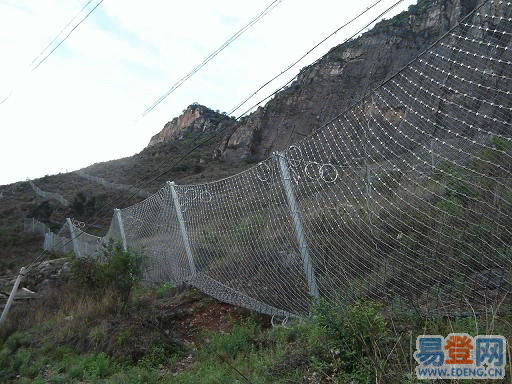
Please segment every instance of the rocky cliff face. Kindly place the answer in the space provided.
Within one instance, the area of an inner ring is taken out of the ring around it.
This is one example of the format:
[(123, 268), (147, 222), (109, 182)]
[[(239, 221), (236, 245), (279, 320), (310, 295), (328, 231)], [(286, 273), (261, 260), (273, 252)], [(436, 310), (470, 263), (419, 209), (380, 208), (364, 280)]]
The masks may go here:
[[(230, 129), (230, 133), (224, 135), (215, 152), (215, 157), (230, 161), (239, 161), (246, 158), (264, 158), (270, 155), (273, 151), (283, 149), (306, 136), (344, 111), (366, 93), (397, 72), (434, 42), (477, 6), (477, 0), (419, 0), (417, 5), (411, 6), (409, 10), (389, 20), (382, 21), (371, 30), (358, 38), (333, 48), (329, 53), (312, 65), (302, 69), (296, 80), (286, 89), (279, 93), (263, 107), (237, 122), (234, 129)], [(182, 116), (167, 124), (161, 132), (152, 138), (150, 145), (177, 137), (187, 132), (202, 132), (207, 130), (218, 129), (227, 122), (205, 118), (202, 111), (204, 107), (189, 107)]]
[(250, 154), (262, 158), (266, 157), (276, 150), (283, 149), (307, 135), (345, 110), (368, 91), (398, 71), (452, 27), (463, 17), (476, 7), (476, 1), (466, 0), (419, 0), (417, 5), (390, 20), (382, 21), (371, 30), (360, 37), (334, 48), (320, 60), (301, 71), (296, 81), (287, 89), (279, 93), (264, 107), (251, 114), (220, 147), (224, 159), (237, 160)]
[(210, 132), (221, 129), (234, 123), (235, 119), (213, 111), (206, 107), (198, 104), (193, 104), (184, 110), (182, 115), (167, 123), (161, 131), (152, 137), (148, 145), (150, 147), (162, 142), (166, 142), (177, 139), (182, 139), (186, 134), (190, 134)]

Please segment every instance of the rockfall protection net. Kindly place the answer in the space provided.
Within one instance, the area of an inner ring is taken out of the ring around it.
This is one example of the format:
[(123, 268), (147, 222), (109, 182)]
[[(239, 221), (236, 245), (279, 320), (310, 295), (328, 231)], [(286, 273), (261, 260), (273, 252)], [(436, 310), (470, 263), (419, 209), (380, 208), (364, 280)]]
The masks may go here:
[(49, 199), (53, 199), (65, 206), (70, 206), (70, 204), (68, 200), (67, 200), (61, 195), (57, 193), (44, 191), (42, 190), (34, 184), (32, 180), (28, 179), (27, 180), (35, 194), (44, 198)]
[(126, 191), (132, 193), (136, 196), (143, 198), (147, 197), (151, 194), (147, 192), (129, 185), (117, 183), (113, 183), (106, 180), (104, 178), (91, 175), (81, 170), (78, 170), (73, 173), (83, 178), (96, 183), (102, 185), (105, 189), (115, 191)]
[(512, 8), (510, 2), (489, 1), (398, 74), (386, 82), (369, 96), (303, 141), (241, 173), (225, 179), (199, 185), (164, 185), (160, 191), (138, 204), (116, 212), (107, 236), (103, 239), (91, 237), (68, 223), (60, 234), (81, 258), (97, 254), (96, 247), (110, 237), (145, 255), (144, 279), (149, 282), (188, 282), (216, 298), (272, 315), (301, 316), (310, 312), (310, 297), (323, 297), (330, 301), (362, 295), (371, 299), (397, 301), (428, 315), (460, 313), (468, 302), (475, 311), (503, 299), (511, 288), (512, 254)]

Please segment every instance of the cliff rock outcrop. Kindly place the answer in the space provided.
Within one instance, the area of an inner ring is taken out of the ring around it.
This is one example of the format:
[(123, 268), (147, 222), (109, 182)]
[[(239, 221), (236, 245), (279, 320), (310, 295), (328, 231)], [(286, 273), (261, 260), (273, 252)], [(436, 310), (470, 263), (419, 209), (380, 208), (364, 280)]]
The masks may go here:
[(262, 108), (253, 113), (240, 123), (231, 136), (220, 145), (223, 160), (238, 160), (249, 155), (265, 158), (270, 155), (273, 151), (283, 149), (320, 127), (348, 108), (370, 90), (397, 72), (451, 28), (461, 19), (476, 7), (476, 1), (468, 0), (419, 0), (418, 4), (389, 20), (380, 21), (375, 27), (358, 38), (347, 42), (334, 48), (314, 64), (302, 69), (296, 80), (286, 89), (280, 92)]
[(210, 132), (221, 129), (230, 124), (234, 123), (235, 119), (223, 114), (213, 111), (206, 107), (198, 104), (192, 104), (184, 110), (181, 116), (175, 118), (166, 124), (160, 132), (152, 137), (148, 145), (150, 147), (156, 144), (182, 138), (187, 134), (194, 133), (201, 133)]
[(231, 161), (238, 161), (248, 158), (267, 158), (273, 151), (283, 149), (314, 131), (345, 111), (370, 91), (395, 74), (428, 48), (480, 4), (479, 0), (419, 0), (417, 4), (391, 19), (381, 21), (371, 30), (357, 38), (335, 47), (315, 63), (302, 69), (294, 82), (287, 88), (280, 91), (264, 106), (238, 121), (217, 113), (213, 119), (204, 115), (205, 107), (191, 106), (178, 118), (167, 124), (161, 132), (152, 138), (150, 145), (177, 137), (187, 132), (202, 132), (219, 129), (230, 123), (230, 128), (223, 133), (211, 157)]

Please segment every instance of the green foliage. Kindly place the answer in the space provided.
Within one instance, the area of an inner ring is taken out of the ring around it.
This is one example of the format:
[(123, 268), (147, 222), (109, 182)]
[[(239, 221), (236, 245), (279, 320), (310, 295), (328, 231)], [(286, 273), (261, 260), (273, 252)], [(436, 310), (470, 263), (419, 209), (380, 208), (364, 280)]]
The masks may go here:
[(380, 350), (381, 346), (388, 336), (387, 324), (380, 312), (381, 305), (362, 299), (350, 305), (334, 305), (323, 300), (318, 300), (314, 306), (314, 321), (313, 326), (321, 331), (322, 338), (324, 343), (318, 353), (322, 359), (322, 364), (316, 363), (313, 358), (313, 365), (317, 370), (317, 374), (325, 379), (333, 374), (358, 382), (375, 381), (374, 375), (382, 372), (380, 361)]
[(259, 162), (259, 158), (258, 156), (253, 154), (254, 155), (249, 155), (242, 160), (247, 164), (254, 164)]
[(512, 141), (501, 138), (494, 138), (491, 142), (489, 147), (482, 150), (472, 162), (471, 167), (480, 173), (493, 177), (509, 177), (509, 173), (512, 168)]
[(241, 219), (234, 229), (234, 233), (236, 240), (242, 242), (250, 240), (256, 242), (259, 237), (258, 234), (266, 222), (267, 211), (261, 211), (259, 212), (255, 212), (248, 215)]
[(22, 229), (17, 226), (13, 226), (5, 225), (0, 228), (0, 246), (5, 247), (16, 246), (21, 244), (21, 240), (18, 234)]
[(200, 137), (201, 136), (199, 132), (185, 132), (183, 135), (183, 140), (192, 142), (197, 141)]
[(439, 208), (444, 212), (445, 212), (450, 215), (455, 216), (459, 214), (460, 208), (461, 206), (458, 200), (452, 197), (448, 197), (450, 198), (445, 198), (440, 200), (437, 204), (438, 209)]
[(176, 363), (182, 355), (181, 350), (174, 345), (165, 343), (159, 340), (154, 342), (146, 352), (144, 356), (138, 363), (139, 366), (147, 369), (156, 368), (162, 366), (166, 366), (173, 370), (175, 369)]
[(442, 180), (445, 176), (451, 173), (454, 168), (454, 165), (448, 161), (442, 160), (436, 166), (434, 170), (432, 175), (432, 179), (438, 181)]
[(508, 191), (504, 193), (502, 199), (502, 206), (503, 208), (508, 210), (512, 210), (512, 192), (508, 192)]
[(192, 151), (189, 156), (192, 158), (196, 159), (200, 158), (203, 154), (202, 153), (199, 149), (196, 149)]
[(157, 285), (154, 289), (154, 291), (156, 299), (160, 299), (169, 295), (173, 286), (174, 285), (170, 282), (164, 282), (164, 283)]
[(206, 333), (203, 336), (207, 341), (201, 353), (208, 355), (213, 354), (222, 357), (228, 356), (226, 357), (234, 358), (243, 351), (247, 352), (251, 347), (260, 331), (259, 325), (253, 321), (248, 321), (241, 325), (234, 325), (230, 334)]
[(203, 169), (202, 165), (191, 163), (185, 162), (173, 167), (173, 171), (180, 172), (200, 173)]
[(459, 177), (453, 177), (448, 180), (444, 194), (448, 199), (452, 199), (458, 201), (461, 205), (467, 206), (471, 197), (473, 197), (475, 194), (467, 181)]
[(105, 263), (99, 263), (90, 259), (76, 259), (72, 266), (72, 271), (75, 281), (80, 285), (92, 291), (97, 291), (104, 293), (107, 289), (111, 288), (118, 294), (121, 301), (124, 305), (127, 303), (133, 286), (139, 281), (142, 273), (143, 263), (143, 257), (134, 253), (130, 250), (124, 251), (121, 243), (110, 242), (104, 254)]
[(75, 196), (71, 205), (74, 215), (81, 217), (83, 216), (88, 217), (93, 216), (98, 209), (102, 206), (97, 203), (95, 196), (90, 197), (86, 196), (85, 192), (79, 191)]
[(45, 200), (36, 206), (30, 209), (29, 215), (28, 216), (36, 219), (43, 222), (48, 222), (49, 219), (53, 212), (56, 208), (56, 206), (49, 201)]
[(129, 339), (133, 336), (133, 332), (129, 329), (128, 328), (124, 328), (117, 333), (116, 337), (116, 341), (118, 345), (122, 346), (126, 344)]

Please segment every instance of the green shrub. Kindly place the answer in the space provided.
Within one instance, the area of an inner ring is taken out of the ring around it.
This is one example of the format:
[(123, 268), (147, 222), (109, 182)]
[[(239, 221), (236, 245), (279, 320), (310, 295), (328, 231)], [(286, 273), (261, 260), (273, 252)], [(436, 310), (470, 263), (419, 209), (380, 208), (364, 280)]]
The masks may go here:
[(192, 142), (196, 141), (200, 138), (201, 134), (198, 132), (185, 132), (183, 135), (183, 140)]
[(381, 347), (387, 338), (387, 324), (380, 312), (381, 305), (370, 301), (361, 299), (350, 305), (339, 304), (334, 305), (322, 299), (314, 303), (314, 327), (321, 332), (323, 343), (318, 345), (315, 354), (320, 360), (310, 359), (312, 366), (321, 377), (339, 373), (344, 381), (349, 379), (358, 382), (375, 381), (374, 375), (383, 373), (382, 358), (380, 354)]
[(156, 299), (160, 299), (168, 295), (173, 287), (173, 284), (170, 282), (165, 282), (158, 285), (154, 288), (154, 291)]
[(182, 163), (172, 168), (174, 169), (171, 169), (176, 172), (186, 172), (197, 173), (202, 172), (203, 168), (202, 166), (198, 164), (188, 163)]
[(256, 155), (249, 155), (242, 160), (247, 164), (254, 164), (259, 162), (259, 157)]
[(203, 336), (206, 341), (205, 345), (202, 350), (202, 353), (206, 356), (212, 355), (222, 358), (226, 357), (235, 358), (239, 353), (250, 350), (256, 340), (260, 330), (260, 326), (255, 321), (248, 321), (239, 325), (234, 325), (230, 334), (211, 333), (207, 333)]
[(104, 293), (106, 289), (113, 289), (118, 295), (124, 306), (127, 303), (133, 286), (139, 281), (142, 273), (143, 263), (143, 257), (134, 253), (130, 250), (125, 251), (120, 242), (110, 242), (108, 245), (104, 254), (105, 263), (99, 263), (90, 259), (76, 259), (72, 266), (72, 271), (76, 282), (80, 285), (92, 291), (99, 291)]

